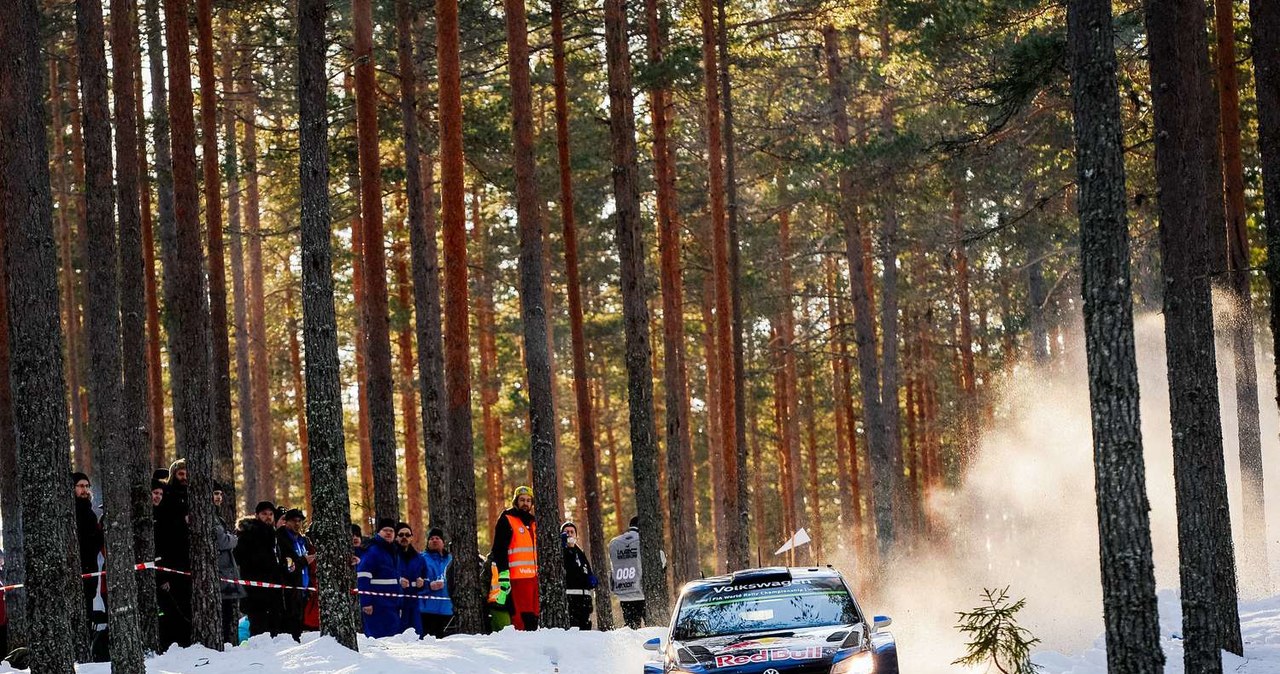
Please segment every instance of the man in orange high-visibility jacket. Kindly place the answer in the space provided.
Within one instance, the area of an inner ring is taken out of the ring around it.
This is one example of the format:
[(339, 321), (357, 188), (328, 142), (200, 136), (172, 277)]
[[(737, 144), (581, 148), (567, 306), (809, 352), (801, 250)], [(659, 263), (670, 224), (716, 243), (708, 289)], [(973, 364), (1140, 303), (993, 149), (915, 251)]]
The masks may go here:
[(495, 524), (491, 560), (498, 568), (500, 593), (509, 595), (513, 609), (512, 621), (517, 629), (528, 631), (537, 630), (540, 613), (536, 540), (536, 522), (533, 513), (533, 490), (526, 486), (519, 486), (513, 494), (513, 507), (503, 512)]

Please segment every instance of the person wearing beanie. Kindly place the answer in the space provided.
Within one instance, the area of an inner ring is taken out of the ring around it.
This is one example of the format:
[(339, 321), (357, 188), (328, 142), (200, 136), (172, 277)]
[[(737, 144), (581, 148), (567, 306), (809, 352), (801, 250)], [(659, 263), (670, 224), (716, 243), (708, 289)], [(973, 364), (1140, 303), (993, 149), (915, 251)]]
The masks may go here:
[[(190, 571), (188, 470), (184, 459), (178, 459), (169, 466), (169, 476), (160, 505), (155, 509), (155, 551), (159, 565), (177, 571)], [(184, 647), (191, 644), (191, 582), (189, 577), (181, 573), (157, 572), (158, 603), (163, 618), (160, 622), (160, 648), (162, 652), (175, 643)]]
[[(71, 476), (73, 488), (80, 569), (82, 575), (102, 571), (102, 566), (105, 540), (100, 516), (93, 506), (92, 482), (84, 472), (74, 472)], [(101, 591), (102, 577), (82, 578), (83, 595), (86, 614), (89, 618), (92, 661), (102, 661), (104, 643), (99, 645), (99, 626), (106, 623), (105, 603)]]
[(354, 569), (358, 565), (367, 548), (362, 529), (359, 524), (351, 523), (352, 546), (351, 565)]
[[(269, 501), (262, 501), (255, 507), (255, 516), (242, 518), (238, 524), (238, 540), (234, 554), (243, 578), (247, 580), (269, 583), (280, 583), (283, 578), (275, 522), (275, 505)], [(250, 636), (267, 633), (274, 635), (279, 633), (283, 602), (280, 590), (271, 588), (245, 587), (246, 595), (241, 602), (241, 608), (248, 618)]]
[(377, 638), (393, 636), (401, 632), (401, 611), (403, 603), (401, 593), (399, 556), (394, 542), (397, 530), (395, 519), (382, 518), (377, 521), (377, 535), (370, 539), (368, 546), (356, 570), (357, 587), (362, 614), (364, 635), (371, 638)]
[(576, 525), (572, 522), (564, 522), (561, 527), (561, 537), (566, 590), (570, 621), (570, 627), (576, 627), (583, 631), (591, 630), (591, 617), (593, 610), (593, 604), (591, 592), (598, 584), (587, 557), (578, 544)]
[[(279, 565), (282, 570), (282, 584), (295, 588), (309, 587), (311, 577), (310, 567), (316, 556), (309, 553), (310, 543), (301, 531), (306, 518), (305, 513), (301, 509), (293, 508), (285, 512), (276, 534), (276, 545), (279, 556)], [(280, 632), (291, 636), (298, 642), (302, 632), (308, 591), (303, 589), (283, 589), (279, 591), (282, 602), (282, 611), (280, 615)]]
[(444, 531), (436, 526), (428, 531), (425, 551), (421, 555), (424, 565), (426, 584), (420, 593), (419, 608), (421, 616), (422, 633), (439, 639), (445, 636), (453, 616), (453, 606), (450, 592), (453, 585), (453, 559), (446, 546)]
[(530, 487), (520, 486), (515, 489), (512, 501), (512, 507), (502, 513), (495, 524), (491, 557), (499, 571), (499, 583), (502, 593), (509, 593), (513, 606), (513, 623), (518, 630), (532, 631), (537, 629), (540, 615), (538, 569), (536, 541), (536, 521), (533, 513), (534, 493)]

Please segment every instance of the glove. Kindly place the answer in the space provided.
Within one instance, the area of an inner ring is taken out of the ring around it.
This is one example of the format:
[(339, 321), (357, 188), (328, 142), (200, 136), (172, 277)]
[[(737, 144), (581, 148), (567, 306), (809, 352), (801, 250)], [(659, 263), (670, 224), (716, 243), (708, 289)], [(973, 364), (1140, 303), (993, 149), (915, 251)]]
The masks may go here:
[(496, 600), (497, 605), (501, 606), (506, 604), (510, 591), (511, 584), (510, 586), (509, 571), (502, 571), (499, 575), (499, 591)]
[(590, 589), (595, 589), (598, 587), (599, 583), (597, 576), (592, 572), (588, 577), (589, 585)]

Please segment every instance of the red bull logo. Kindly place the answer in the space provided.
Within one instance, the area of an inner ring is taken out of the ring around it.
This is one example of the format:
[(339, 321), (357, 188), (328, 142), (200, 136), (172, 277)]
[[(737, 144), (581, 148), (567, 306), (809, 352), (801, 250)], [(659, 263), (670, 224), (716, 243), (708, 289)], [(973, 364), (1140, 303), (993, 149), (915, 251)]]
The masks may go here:
[(778, 648), (761, 650), (751, 654), (733, 655), (720, 655), (715, 657), (715, 668), (772, 662), (822, 659), (824, 650), (819, 646), (814, 646), (801, 649)]

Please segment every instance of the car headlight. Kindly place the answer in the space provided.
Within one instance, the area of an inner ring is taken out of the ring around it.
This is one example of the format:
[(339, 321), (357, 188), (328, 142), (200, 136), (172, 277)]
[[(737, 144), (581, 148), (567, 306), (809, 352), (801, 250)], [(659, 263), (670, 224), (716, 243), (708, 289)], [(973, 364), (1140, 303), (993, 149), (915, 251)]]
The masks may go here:
[(861, 651), (850, 656), (833, 664), (830, 674), (874, 674), (875, 670), (875, 664), (874, 657), (871, 651)]

